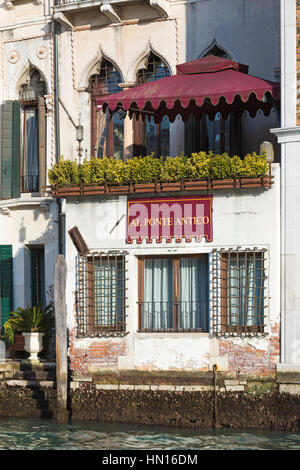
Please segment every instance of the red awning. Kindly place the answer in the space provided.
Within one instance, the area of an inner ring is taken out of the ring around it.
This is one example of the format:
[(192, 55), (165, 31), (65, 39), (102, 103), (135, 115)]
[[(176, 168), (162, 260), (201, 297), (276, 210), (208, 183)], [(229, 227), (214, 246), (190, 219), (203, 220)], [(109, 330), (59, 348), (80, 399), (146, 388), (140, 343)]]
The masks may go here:
[(98, 108), (105, 112), (107, 108), (112, 112), (119, 108), (129, 111), (130, 118), (134, 114), (153, 115), (156, 122), (160, 122), (164, 115), (168, 115), (171, 123), (179, 113), (185, 121), (192, 113), (199, 119), (205, 113), (212, 119), (220, 111), (225, 118), (231, 110), (240, 115), (246, 110), (254, 117), (259, 108), (263, 110), (264, 114), (268, 115), (274, 103), (279, 102), (279, 84), (249, 75), (247, 66), (233, 61), (213, 56), (209, 56), (204, 58), (178, 65), (177, 74), (97, 99)]

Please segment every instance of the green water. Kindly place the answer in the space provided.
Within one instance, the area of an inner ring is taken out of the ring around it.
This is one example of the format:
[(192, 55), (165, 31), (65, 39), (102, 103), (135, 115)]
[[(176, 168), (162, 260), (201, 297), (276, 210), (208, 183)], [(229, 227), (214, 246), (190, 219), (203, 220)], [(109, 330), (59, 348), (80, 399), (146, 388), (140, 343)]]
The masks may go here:
[(287, 433), (256, 430), (232, 430), (228, 429), (212, 430), (182, 429), (174, 428), (142, 426), (116, 423), (90, 422), (78, 422), (65, 425), (57, 424), (55, 420), (45, 420), (5, 419), (1, 418), (0, 423), (0, 450), (133, 450), (249, 450), (300, 450), (300, 433)]

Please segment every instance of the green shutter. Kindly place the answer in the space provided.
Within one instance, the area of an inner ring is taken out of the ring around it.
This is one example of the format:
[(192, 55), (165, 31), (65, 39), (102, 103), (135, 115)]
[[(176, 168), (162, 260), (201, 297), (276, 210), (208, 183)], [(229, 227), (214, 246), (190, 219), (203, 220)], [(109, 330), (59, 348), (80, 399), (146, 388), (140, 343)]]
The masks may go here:
[(18, 101), (9, 101), (2, 104), (2, 118), (1, 141), (1, 198), (3, 199), (16, 198), (20, 196), (20, 105)]
[(13, 308), (13, 276), (12, 253), (12, 245), (0, 245), (0, 300), (1, 300), (0, 304), (1, 310), (0, 314), (1, 318), (1, 330), (4, 323), (9, 317), (10, 312)]

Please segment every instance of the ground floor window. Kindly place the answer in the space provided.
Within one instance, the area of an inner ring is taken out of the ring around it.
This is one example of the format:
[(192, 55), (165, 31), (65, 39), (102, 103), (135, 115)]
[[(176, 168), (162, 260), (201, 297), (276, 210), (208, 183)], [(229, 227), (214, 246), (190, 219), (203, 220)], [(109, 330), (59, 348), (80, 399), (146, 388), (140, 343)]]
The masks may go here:
[(44, 247), (30, 247), (31, 278), (31, 302), (32, 306), (39, 304), (37, 303), (45, 304), (45, 276), (44, 253)]
[(167, 257), (149, 257), (139, 259), (139, 331), (208, 331), (209, 298), (208, 293), (208, 255), (171, 258)]
[(126, 319), (125, 315), (126, 305), (126, 287), (125, 283), (126, 273), (126, 261), (125, 254), (121, 253), (110, 252), (108, 253), (97, 253), (84, 256), (80, 256), (78, 260), (77, 278), (77, 313), (78, 335), (104, 335), (125, 332), (126, 328)]
[(240, 251), (236, 251), (220, 251), (213, 254), (212, 264), (213, 280), (212, 292), (213, 298), (213, 304), (212, 317), (213, 323), (212, 327), (215, 334), (232, 333), (264, 333), (267, 283), (266, 269), (267, 265), (266, 254), (266, 250), (252, 250)]

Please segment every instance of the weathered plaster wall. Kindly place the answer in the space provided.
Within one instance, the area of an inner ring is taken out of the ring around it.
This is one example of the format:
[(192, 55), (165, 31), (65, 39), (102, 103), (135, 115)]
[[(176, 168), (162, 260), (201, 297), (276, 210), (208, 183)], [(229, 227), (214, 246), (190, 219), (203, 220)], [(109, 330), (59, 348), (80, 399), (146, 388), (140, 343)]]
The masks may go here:
[[(275, 363), (279, 361), (280, 283), (279, 262), (279, 222), (279, 167), (276, 163), (272, 168), (274, 183), (270, 190), (240, 191), (233, 192), (215, 191), (213, 202), (213, 225), (214, 239), (212, 243), (206, 241), (176, 244), (175, 240), (170, 243), (135, 244), (129, 245), (125, 243), (126, 231), (126, 196), (113, 197), (68, 198), (66, 205), (66, 230), (77, 226), (90, 249), (99, 250), (118, 249), (128, 251), (128, 306), (127, 331), (130, 333), (121, 339), (89, 338), (82, 339), (76, 338), (74, 309), (76, 284), (75, 269), (76, 251), (69, 237), (67, 237), (66, 258), (68, 268), (67, 289), (68, 323), (70, 342), (71, 367), (85, 373), (91, 370), (106, 368), (160, 370), (208, 370), (215, 363), (223, 370), (268, 374), (274, 371)], [(192, 334), (186, 333), (158, 334), (138, 333), (137, 280), (137, 255), (210, 253), (213, 248), (237, 247), (265, 247), (268, 251), (268, 273), (269, 277), (267, 335), (263, 337), (222, 339), (218, 340), (205, 333)]]
[[(14, 290), (14, 308), (23, 307), (30, 303), (30, 284), (29, 257), (28, 246), (44, 246), (45, 270), (45, 286), (46, 300), (49, 302), (53, 300), (53, 278), (54, 260), (57, 254), (58, 248), (57, 217), (57, 206), (55, 201), (41, 198), (40, 203), (44, 203), (44, 207), (42, 210), (39, 203), (34, 206), (26, 205), (25, 201), (21, 204), (8, 207), (8, 201), (4, 201), (0, 202), (0, 230), (1, 236), (0, 240), (1, 244), (13, 245), (13, 268)], [(27, 202), (32, 203), (32, 198), (27, 198)]]

